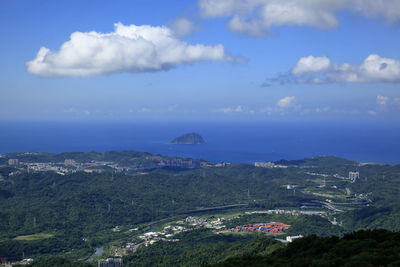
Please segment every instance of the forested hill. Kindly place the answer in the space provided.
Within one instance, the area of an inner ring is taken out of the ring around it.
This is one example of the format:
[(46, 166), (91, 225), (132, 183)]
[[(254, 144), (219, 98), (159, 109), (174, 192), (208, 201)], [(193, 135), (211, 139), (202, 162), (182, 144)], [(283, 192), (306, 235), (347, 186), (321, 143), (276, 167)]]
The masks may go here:
[(279, 249), (268, 255), (244, 256), (245, 257), (232, 258), (223, 262), (209, 266), (217, 267), (240, 266), (324, 266), (400, 266), (400, 233), (383, 230), (367, 230), (344, 235), (342, 238), (334, 237), (324, 238), (313, 235), (295, 241), (286, 247)]
[[(284, 209), (300, 211), (315, 209), (327, 214), (316, 225), (316, 229), (306, 229), (303, 224), (294, 224), (292, 230), (302, 234), (324, 233), (325, 226), (335, 219), (341, 233), (366, 228), (383, 228), (400, 231), (400, 166), (365, 164), (333, 157), (318, 157), (296, 161), (279, 161), (261, 168), (246, 164), (215, 164), (201, 160), (167, 157), (132, 151), (98, 153), (94, 152), (53, 154), (47, 153), (17, 153), (2, 155), (0, 165), (0, 257), (19, 260), (23, 254), (27, 257), (36, 257), (40, 255), (67, 255), (73, 259), (85, 259), (97, 248), (123, 236), (125, 232), (112, 231), (117, 225), (126, 231), (133, 228), (142, 227), (148, 223), (173, 217), (190, 211), (223, 206), (240, 205), (242, 212)], [(349, 172), (359, 172), (359, 178), (353, 181), (348, 178)]]
[[(180, 245), (176, 249), (173, 244), (168, 245), (168, 250), (162, 254), (157, 255), (157, 260), (154, 255), (142, 253), (138, 256), (126, 259), (127, 266), (154, 266), (155, 261), (160, 266), (194, 266), (223, 267), (253, 267), (276, 266), (291, 266), (295, 267), (308, 266), (400, 266), (400, 233), (383, 230), (361, 230), (339, 238), (335, 236), (324, 238), (313, 235), (295, 241), (286, 246), (280, 245), (269, 238), (262, 237), (253, 239), (238, 236), (227, 242), (218, 241), (219, 236), (210, 241), (210, 237), (194, 239), (191, 247), (186, 248)], [(50, 257), (33, 263), (31, 267), (73, 267), (77, 266), (86, 267), (94, 266), (94, 264), (73, 262), (60, 257)], [(207, 258), (225, 258), (229, 259), (210, 265), (201, 264)], [(179, 252), (172, 257), (168, 255), (168, 251)], [(203, 242), (208, 246), (201, 246)], [(212, 241), (214, 243), (206, 243)]]

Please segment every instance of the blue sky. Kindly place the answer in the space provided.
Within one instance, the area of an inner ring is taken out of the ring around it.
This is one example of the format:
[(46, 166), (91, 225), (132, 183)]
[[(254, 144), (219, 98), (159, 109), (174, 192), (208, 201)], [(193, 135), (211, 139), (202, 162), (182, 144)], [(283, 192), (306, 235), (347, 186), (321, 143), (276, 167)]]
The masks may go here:
[(57, 120), (62, 121), (260, 121), (276, 120), (317, 121), (399, 121), (400, 100), (400, 3), (393, 0), (329, 0), (311, 1), (289, 0), (284, 1), (268, 0), (239, 1), (234, 0), (164, 1), (54, 1), (2, 0), (0, 4), (1, 59), (0, 64), (0, 119), (15, 121)]

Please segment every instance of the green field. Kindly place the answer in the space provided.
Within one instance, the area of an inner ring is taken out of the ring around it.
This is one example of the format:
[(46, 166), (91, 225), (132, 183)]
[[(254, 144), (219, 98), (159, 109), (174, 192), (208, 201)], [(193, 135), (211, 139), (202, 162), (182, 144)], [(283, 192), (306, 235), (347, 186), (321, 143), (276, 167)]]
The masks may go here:
[(54, 235), (55, 234), (45, 233), (40, 233), (36, 234), (20, 236), (15, 237), (14, 240), (31, 241), (39, 240), (44, 239), (52, 238)]

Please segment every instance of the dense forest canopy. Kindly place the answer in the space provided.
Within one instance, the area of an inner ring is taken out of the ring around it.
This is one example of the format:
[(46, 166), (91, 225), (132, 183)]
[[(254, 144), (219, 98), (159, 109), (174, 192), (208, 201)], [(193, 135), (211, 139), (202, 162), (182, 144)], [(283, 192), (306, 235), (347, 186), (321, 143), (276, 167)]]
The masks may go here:
[[(316, 234), (321, 236), (338, 235), (364, 228), (381, 228), (400, 231), (400, 165), (361, 164), (346, 159), (324, 156), (293, 161), (280, 160), (265, 167), (257, 167), (246, 164), (215, 164), (202, 160), (173, 158), (133, 151), (112, 151), (104, 153), (90, 152), (86, 153), (76, 152), (56, 154), (46, 153), (15, 153), (3, 155), (0, 160), (0, 256), (18, 260), (23, 256), (34, 257), (49, 255), (66, 255), (73, 260), (87, 258), (95, 248), (125, 236), (123, 232), (110, 232), (116, 226), (136, 227), (160, 220), (182, 216), (189, 211), (236, 205), (243, 211), (277, 209), (299, 209), (316, 208), (327, 212), (327, 217), (303, 216), (292, 219), (288, 217), (273, 217), (284, 219), (293, 225), (287, 234)], [(230, 223), (244, 224), (264, 217), (260, 215), (240, 217)], [(360, 177), (355, 181), (348, 180), (348, 172), (358, 172)], [(32, 170), (33, 166), (44, 166), (49, 169)], [(10, 163), (9, 159), (19, 159), (18, 164)], [(147, 253), (138, 251), (138, 257)], [(330, 224), (334, 219), (338, 225)]]

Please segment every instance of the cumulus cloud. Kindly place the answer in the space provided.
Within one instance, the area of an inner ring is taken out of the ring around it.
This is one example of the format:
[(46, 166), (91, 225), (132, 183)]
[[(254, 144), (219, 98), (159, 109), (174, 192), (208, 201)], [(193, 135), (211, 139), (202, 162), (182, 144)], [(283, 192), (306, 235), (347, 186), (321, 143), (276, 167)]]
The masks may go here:
[(249, 20), (245, 20), (239, 16), (235, 15), (229, 22), (228, 24), (228, 28), (235, 32), (236, 32), (247, 35), (254, 36), (264, 36), (265, 34), (264, 29), (263, 31), (262, 23), (260, 20), (256, 19)]
[(268, 115), (272, 115), (277, 114), (284, 115), (295, 112), (296, 113), (301, 113), (305, 110), (302, 110), (302, 106), (301, 105), (296, 103), (296, 99), (295, 96), (287, 96), (282, 98), (277, 101), (275, 106), (268, 106), (260, 109), (259, 112), (262, 113), (267, 113)]
[(377, 82), (389, 82), (396, 83), (400, 82), (400, 60), (385, 58), (375, 54), (370, 54), (360, 65), (353, 65), (348, 63), (338, 64), (331, 61), (327, 56), (319, 57), (310, 56), (300, 58), (295, 66), (288, 73), (266, 80), (266, 84), (274, 83), (278, 83), (282, 84), (295, 82), (298, 83), (330, 83), (339, 82), (354, 83)]
[(244, 107), (241, 105), (239, 105), (235, 108), (227, 107), (219, 109), (220, 110), (216, 110), (219, 112), (226, 113), (240, 113), (244, 112)]
[(209, 17), (226, 16), (230, 15), (234, 12), (239, 10), (244, 9), (247, 7), (247, 9), (251, 10), (253, 6), (257, 1), (242, 0), (200, 0), (198, 3), (199, 7), (204, 15)]
[(171, 23), (171, 28), (175, 34), (176, 35), (180, 37), (183, 37), (188, 35), (192, 33), (196, 28), (194, 24), (191, 21), (184, 17), (180, 17), (176, 19)]
[(398, 22), (400, 19), (400, 1), (396, 0), (355, 0), (353, 1), (348, 1), (349, 5), (353, 5), (351, 9), (356, 12), (368, 17), (381, 17), (385, 19), (389, 23)]
[(324, 56), (325, 57), (317, 57), (309, 56), (307, 57), (300, 58), (300, 59), (296, 65), (292, 70), (293, 75), (294, 74), (298, 74), (312, 72), (319, 72), (328, 70), (331, 64), (330, 59)]
[(41, 76), (86, 76), (106, 74), (118, 72), (147, 72), (165, 70), (184, 64), (207, 60), (216, 61), (233, 61), (232, 57), (225, 52), (223, 45), (208, 46), (201, 44), (191, 45), (179, 40), (174, 31), (167, 27), (158, 27), (146, 25), (141, 26), (131, 25), (127, 26), (116, 22), (114, 32), (109, 33), (89, 32), (75, 32), (71, 34), (70, 40), (64, 43), (59, 50), (55, 52), (45, 47), (40, 48), (35, 59), (26, 63), (28, 72)]
[(294, 105), (295, 97), (293, 96), (288, 96), (286, 97), (285, 97), (281, 99), (277, 102), (277, 106), (282, 109), (286, 109), (292, 107)]
[(338, 27), (339, 23), (336, 13), (343, 11), (349, 11), (360, 15), (374, 18), (377, 17), (382, 18), (388, 22), (396, 22), (400, 21), (400, 1), (396, 0), (199, 0), (198, 5), (204, 17), (214, 17), (223, 16), (231, 18), (227, 26), (233, 31), (244, 34), (255, 36), (262, 36), (268, 33), (269, 28), (273, 26), (291, 25), (316, 27), (318, 28), (329, 29)]

